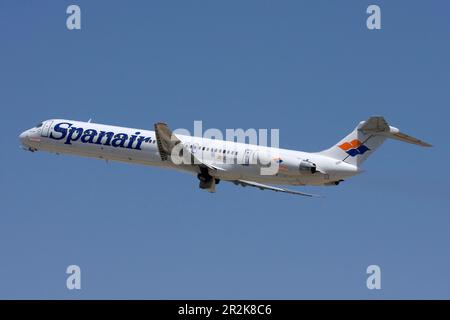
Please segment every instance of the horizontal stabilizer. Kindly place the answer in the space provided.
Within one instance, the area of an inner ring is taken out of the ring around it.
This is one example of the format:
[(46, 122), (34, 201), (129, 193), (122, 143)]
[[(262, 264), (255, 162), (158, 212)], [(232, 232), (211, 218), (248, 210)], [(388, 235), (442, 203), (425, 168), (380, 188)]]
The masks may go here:
[(330, 148), (319, 152), (319, 154), (351, 164), (358, 167), (387, 139), (393, 139), (425, 147), (431, 147), (431, 145), (423, 141), (403, 133), (399, 129), (389, 125), (383, 116), (372, 116), (365, 121), (361, 121), (353, 131)]
[(358, 129), (362, 131), (366, 134), (377, 134), (390, 131), (390, 127), (384, 118), (385, 117), (377, 116), (373, 116), (368, 119), (368, 120), (364, 121), (359, 125)]
[(399, 131), (400, 132), (392, 133), (389, 136), (389, 138), (393, 139), (398, 140), (412, 144), (413, 144), (425, 147), (432, 147), (432, 145), (421, 140), (408, 135), (403, 133)]

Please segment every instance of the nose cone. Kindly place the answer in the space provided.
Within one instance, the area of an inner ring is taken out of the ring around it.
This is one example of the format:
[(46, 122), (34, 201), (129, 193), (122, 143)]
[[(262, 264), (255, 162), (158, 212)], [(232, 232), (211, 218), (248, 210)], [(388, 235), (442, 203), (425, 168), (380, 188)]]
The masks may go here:
[(27, 130), (23, 132), (19, 135), (19, 139), (22, 144), (24, 144), (28, 138), (28, 130)]

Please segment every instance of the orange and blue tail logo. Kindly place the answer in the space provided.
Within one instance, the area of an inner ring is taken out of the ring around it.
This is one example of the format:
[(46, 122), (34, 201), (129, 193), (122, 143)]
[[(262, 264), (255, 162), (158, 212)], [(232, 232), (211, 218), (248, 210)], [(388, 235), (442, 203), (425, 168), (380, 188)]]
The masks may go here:
[(349, 142), (345, 142), (342, 144), (338, 146), (349, 155), (352, 157), (356, 157), (355, 156), (364, 154), (365, 152), (371, 150), (363, 144), (357, 139), (356, 139)]

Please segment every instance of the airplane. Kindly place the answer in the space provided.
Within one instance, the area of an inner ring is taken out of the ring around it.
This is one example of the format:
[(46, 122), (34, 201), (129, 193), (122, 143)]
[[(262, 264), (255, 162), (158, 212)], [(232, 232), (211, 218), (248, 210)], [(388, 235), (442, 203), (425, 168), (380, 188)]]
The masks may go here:
[(165, 123), (159, 122), (154, 124), (154, 131), (122, 127), (63, 119), (52, 119), (46, 120), (20, 134), (19, 138), (24, 149), (34, 152), (40, 150), (58, 154), (67, 154), (181, 170), (196, 175), (199, 180), (199, 188), (215, 193), (216, 186), (221, 180), (231, 182), (237, 185), (254, 187), (264, 190), (269, 190), (310, 197), (321, 196), (284, 188), (284, 186), (326, 185), (337, 185), (341, 182), (362, 172), (361, 164), (388, 138), (425, 147), (432, 145), (401, 132), (397, 128), (390, 126), (382, 116), (373, 116), (365, 121), (361, 121), (353, 131), (329, 149), (318, 152), (306, 152), (192, 136), (173, 133)]

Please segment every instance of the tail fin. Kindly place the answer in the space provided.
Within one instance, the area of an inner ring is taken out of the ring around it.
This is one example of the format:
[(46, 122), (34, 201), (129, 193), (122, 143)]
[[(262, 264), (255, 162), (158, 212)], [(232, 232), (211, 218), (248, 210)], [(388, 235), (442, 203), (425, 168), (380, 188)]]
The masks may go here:
[(380, 116), (371, 116), (368, 120), (360, 122), (356, 128), (347, 136), (329, 149), (319, 152), (319, 154), (343, 161), (356, 166), (360, 165), (388, 138), (394, 139), (413, 144), (426, 147), (431, 147), (431, 145), (425, 142), (400, 132), (397, 128), (388, 125), (388, 124), (384, 118)]

